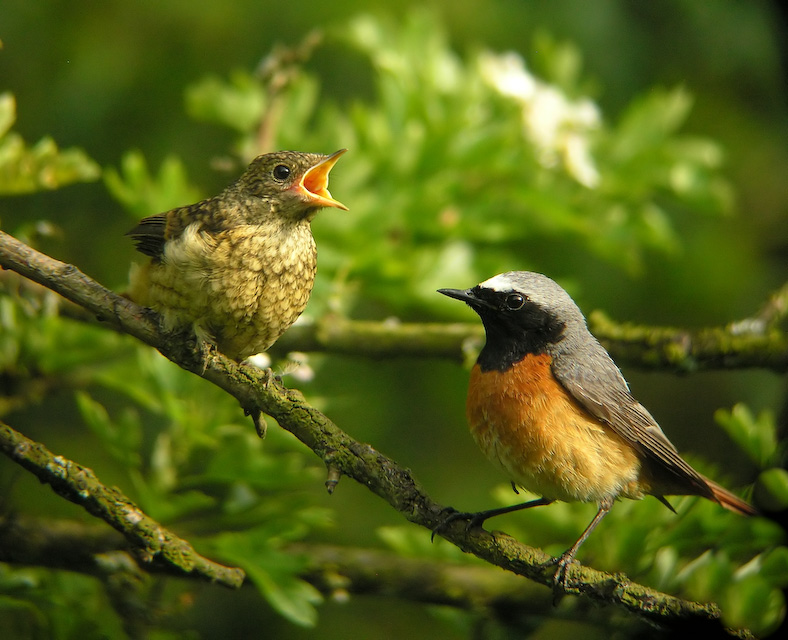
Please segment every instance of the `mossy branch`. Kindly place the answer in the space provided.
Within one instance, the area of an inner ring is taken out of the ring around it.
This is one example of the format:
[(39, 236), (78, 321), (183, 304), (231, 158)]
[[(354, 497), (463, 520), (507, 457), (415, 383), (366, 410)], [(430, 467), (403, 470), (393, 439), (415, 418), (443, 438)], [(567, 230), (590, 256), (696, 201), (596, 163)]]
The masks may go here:
[[(324, 415), (306, 402), (300, 392), (284, 387), (270, 375), (253, 367), (237, 363), (216, 352), (205, 354), (178, 335), (165, 334), (160, 331), (156, 316), (106, 289), (73, 267), (43, 255), (0, 231), (0, 265), (13, 270), (47, 287), (88, 310), (114, 327), (123, 330), (157, 349), (176, 364), (212, 382), (235, 397), (247, 412), (265, 412), (310, 448), (333, 472), (337, 470), (360, 483), (385, 500), (410, 521), (432, 530), (443, 521), (446, 509), (428, 496), (409, 471), (366, 444), (353, 439)], [(712, 632), (721, 629), (720, 612), (716, 605), (691, 602), (630, 582), (623, 574), (612, 575), (573, 563), (567, 576), (567, 592), (604, 603), (616, 605), (653, 622), (666, 626), (689, 624)], [(454, 521), (441, 530), (441, 535), (464, 551), (543, 585), (552, 585), (554, 566), (548, 563), (552, 559), (541, 550), (524, 545), (504, 534), (477, 530), (468, 533), (463, 522)], [(118, 519), (110, 506), (106, 518)], [(80, 484), (76, 484), (68, 490), (79, 490)], [(749, 635), (745, 630), (735, 635)]]
[(97, 576), (105, 574), (100, 559), (102, 555), (126, 550), (127, 544), (122, 534), (99, 523), (89, 524), (70, 519), (51, 519), (35, 518), (21, 514), (6, 514), (0, 515), (0, 562), (13, 563), (57, 569), (63, 569)]
[(105, 521), (124, 536), (130, 545), (132, 551), (142, 565), (156, 565), (177, 575), (193, 576), (237, 589), (243, 582), (245, 575), (241, 569), (226, 567), (198, 555), (188, 542), (179, 538), (152, 519), (116, 488), (103, 485), (93, 471), (61, 456), (54, 454), (41, 444), (27, 438), (0, 420), (0, 450), (12, 460), (35, 475), (41, 482), (49, 484), (58, 495), (81, 506), (91, 514)]
[[(558, 618), (580, 619), (602, 624), (607, 615), (602, 608), (581, 606), (554, 608), (551, 591), (535, 583), (508, 572), (480, 563), (457, 563), (429, 558), (407, 557), (385, 550), (322, 544), (295, 543), (286, 547), (287, 551), (305, 559), (307, 565), (299, 576), (313, 585), (328, 599), (344, 603), (350, 596), (377, 596), (398, 598), (416, 603), (452, 607), (464, 612), (479, 613), (486, 619), (493, 619), (513, 630), (529, 630), (534, 615)], [(118, 574), (136, 570), (134, 575), (143, 585), (146, 581), (129, 554), (123, 537), (107, 527), (70, 520), (8, 515), (0, 517), (0, 561), (52, 569), (63, 569), (94, 576), (109, 582)], [(631, 633), (648, 630), (638, 618), (631, 617)], [(619, 631), (626, 621), (618, 619), (616, 623)]]
[[(788, 371), (788, 334), (777, 326), (776, 317), (769, 323), (759, 320), (759, 316), (724, 326), (704, 328), (695, 330), (616, 323), (598, 310), (589, 315), (589, 327), (617, 362), (648, 369), (666, 369), (688, 371), (723, 369), (762, 368), (781, 373)], [(484, 332), (480, 323), (410, 323), (362, 321), (352, 320), (336, 315), (327, 315), (313, 323), (296, 325), (278, 340), (271, 351), (281, 354), (289, 351), (324, 352), (375, 358), (412, 357), (433, 357), (463, 361), (483, 346)], [(784, 297), (775, 295), (771, 299), (782, 301)], [(783, 296), (788, 300), (788, 288)]]

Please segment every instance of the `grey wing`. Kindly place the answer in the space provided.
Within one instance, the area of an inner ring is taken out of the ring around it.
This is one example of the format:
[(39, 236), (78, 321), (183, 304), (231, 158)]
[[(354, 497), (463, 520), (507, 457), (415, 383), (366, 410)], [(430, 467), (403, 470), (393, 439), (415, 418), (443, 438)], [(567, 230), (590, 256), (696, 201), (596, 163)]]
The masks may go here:
[(704, 478), (682, 459), (675, 447), (669, 440), (647, 409), (632, 396), (621, 372), (601, 345), (595, 339), (580, 350), (580, 356), (564, 356), (553, 360), (552, 370), (555, 376), (568, 392), (593, 416), (611, 427), (617, 434), (636, 448), (661, 471), (666, 471), (678, 481), (679, 486), (688, 483), (697, 489), (696, 493), (709, 497), (712, 492)]

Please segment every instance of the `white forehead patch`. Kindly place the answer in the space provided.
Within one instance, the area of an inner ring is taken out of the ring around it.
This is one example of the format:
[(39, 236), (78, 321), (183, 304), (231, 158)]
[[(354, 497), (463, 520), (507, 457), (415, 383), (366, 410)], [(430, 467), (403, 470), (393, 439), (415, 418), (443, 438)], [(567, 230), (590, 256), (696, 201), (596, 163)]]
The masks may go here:
[(479, 285), (483, 288), (490, 289), (497, 292), (513, 291), (516, 287), (515, 284), (506, 272), (502, 274), (499, 274), (483, 282)]

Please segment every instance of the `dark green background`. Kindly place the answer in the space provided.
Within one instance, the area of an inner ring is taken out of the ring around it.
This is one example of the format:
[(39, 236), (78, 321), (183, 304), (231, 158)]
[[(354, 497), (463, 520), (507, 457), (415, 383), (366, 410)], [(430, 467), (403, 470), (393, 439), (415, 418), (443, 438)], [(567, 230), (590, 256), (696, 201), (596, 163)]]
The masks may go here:
[[(582, 279), (581, 306), (587, 311), (601, 307), (615, 319), (686, 326), (720, 324), (751, 314), (788, 275), (788, 129), (785, 22), (775, 2), (724, 0), (714, 2), (611, 0), (405, 2), (249, 1), (205, 2), (151, 0), (88, 2), (4, 0), (0, 9), (0, 89), (17, 95), (18, 131), (30, 142), (51, 134), (61, 147), (80, 146), (103, 166), (117, 166), (127, 149), (140, 149), (154, 168), (171, 152), (183, 157), (192, 181), (213, 194), (228, 181), (210, 168), (210, 157), (225, 153), (233, 138), (228, 131), (189, 120), (184, 111), (184, 88), (208, 74), (227, 75), (232, 68), (254, 69), (275, 43), (294, 44), (313, 28), (339, 24), (361, 11), (403, 16), (414, 6), (430, 5), (447, 28), (456, 50), (517, 50), (529, 61), (540, 55), (531, 42), (541, 29), (579, 46), (597, 103), (611, 122), (631, 99), (655, 86), (684, 85), (696, 98), (686, 132), (717, 138), (726, 150), (726, 172), (737, 193), (735, 213), (728, 217), (697, 217), (676, 221), (685, 243), (678, 255), (648, 254), (640, 274), (623, 274), (600, 260), (554, 276)], [(466, 372), (452, 364), (428, 361), (372, 362), (351, 358), (332, 358), (330, 379), (316, 381), (314, 390), (334, 399), (331, 416), (341, 427), (411, 468), (435, 498), (467, 510), (488, 506), (490, 490), (500, 479), (474, 448), (465, 430), (463, 412)], [(752, 471), (713, 422), (713, 410), (746, 401), (754, 410), (781, 410), (785, 381), (758, 371), (677, 376), (624, 369), (637, 396), (649, 407), (680, 450), (698, 454), (746, 482)], [(15, 230), (22, 222), (46, 218), (64, 230), (61, 238), (47, 241), (43, 248), (118, 290), (123, 286), (134, 251), (123, 235), (130, 221), (100, 182), (71, 186), (61, 191), (0, 200), (0, 221), (5, 230)], [(447, 630), (415, 607), (369, 599), (347, 606), (323, 605), (318, 630), (298, 630), (263, 611), (254, 593), (240, 595), (205, 589), (205, 598), (218, 598), (231, 615), (223, 620), (201, 620), (198, 606), (190, 623), (202, 627), (206, 637), (228, 637), (266, 628), (285, 637), (348, 637), (345, 616), (351, 613), (354, 638), (412, 636), (415, 623), (426, 638)], [(326, 539), (372, 545), (376, 526), (402, 523), (398, 515), (362, 488), (345, 479), (329, 502), (341, 515)], [(325, 98), (345, 103), (372, 94), (371, 72), (351, 55), (328, 46), (307, 64), (320, 77)], [(72, 454), (111, 482), (112, 466), (67, 448), (73, 403), (55, 399), (61, 432), (47, 435), (43, 425), (52, 406), (28, 417), (35, 432), (50, 448)], [(321, 224), (329, 224), (328, 215), (314, 223), (319, 244)], [(385, 388), (387, 401), (368, 402)], [(444, 286), (469, 286), (475, 283), (447, 282)], [(335, 171), (340, 185), (342, 162)]]

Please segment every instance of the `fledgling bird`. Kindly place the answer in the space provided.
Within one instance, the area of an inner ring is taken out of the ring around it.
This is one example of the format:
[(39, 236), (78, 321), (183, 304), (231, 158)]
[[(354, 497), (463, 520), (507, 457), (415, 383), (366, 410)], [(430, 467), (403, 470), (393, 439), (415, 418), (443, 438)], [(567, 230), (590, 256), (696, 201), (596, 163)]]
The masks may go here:
[(245, 173), (218, 196), (145, 218), (129, 232), (138, 250), (151, 258), (147, 264), (131, 266), (129, 297), (140, 305), (152, 308), (163, 316), (165, 330), (191, 326), (200, 339), (214, 344), (226, 355), (239, 361), (267, 349), (288, 329), (304, 310), (311, 294), (316, 270), (316, 247), (309, 224), (322, 207), (348, 208), (332, 197), (327, 188), (330, 170), (346, 149), (329, 155), (285, 151), (261, 155), (252, 161)]
[(582, 312), (568, 294), (550, 278), (534, 272), (504, 272), (468, 290), (442, 289), (438, 292), (465, 302), (482, 318), (487, 340), (471, 372), (466, 409), (471, 435), (487, 457), (514, 483), (542, 497), (522, 504), (476, 513), (454, 513), (434, 530), (457, 518), (469, 519), (469, 525), (479, 526), (489, 517), (558, 501), (596, 502), (600, 509), (582, 535), (557, 561), (554, 583), (565, 586), (566, 568), (586, 539), (619, 497), (638, 499), (651, 494), (672, 509), (665, 495), (699, 495), (743, 515), (756, 515), (756, 509), (699, 473), (684, 461), (646, 408), (631, 395), (627, 382), (606, 350), (589, 331)]

